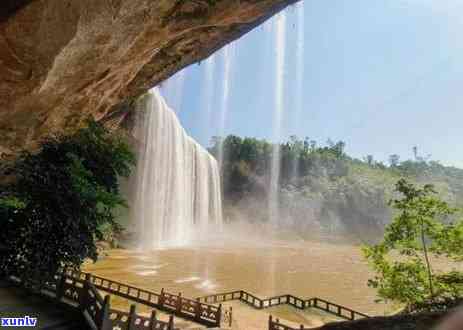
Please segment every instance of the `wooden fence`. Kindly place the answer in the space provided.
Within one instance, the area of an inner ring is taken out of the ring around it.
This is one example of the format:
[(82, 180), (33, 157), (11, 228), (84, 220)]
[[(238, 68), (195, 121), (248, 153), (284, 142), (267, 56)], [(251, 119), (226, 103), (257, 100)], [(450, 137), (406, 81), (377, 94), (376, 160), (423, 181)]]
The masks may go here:
[(217, 306), (202, 303), (198, 300), (189, 299), (184, 297), (180, 294), (175, 294), (169, 293), (162, 289), (161, 293), (157, 293), (135, 287), (111, 280), (101, 277), (82, 272), (67, 270), (64, 273), (71, 278), (82, 280), (89, 276), (89, 280), (93, 286), (97, 289), (123, 298), (149, 306), (174, 315), (197, 323), (209, 327), (220, 327), (222, 312), (222, 305)]
[[(45, 285), (45, 294), (56, 297), (58, 301), (66, 303), (78, 308), (86, 314), (87, 319), (94, 329), (103, 330), (117, 329), (122, 330), (174, 330), (173, 315), (189, 320), (208, 327), (220, 327), (222, 319), (229, 327), (232, 323), (232, 309), (222, 311), (222, 302), (238, 300), (256, 309), (261, 309), (286, 304), (299, 309), (315, 308), (348, 320), (355, 320), (361, 318), (366, 318), (370, 316), (320, 298), (303, 299), (289, 294), (262, 299), (243, 290), (222, 293), (200, 297), (193, 300), (184, 297), (180, 294), (171, 294), (162, 289), (160, 294), (83, 272), (70, 270), (65, 270), (55, 275), (55, 280)], [(99, 291), (105, 292), (167, 312), (170, 316), (168, 322), (157, 320), (155, 311), (148, 317), (141, 316), (136, 313), (135, 305), (132, 305), (129, 312), (110, 309), (110, 296), (106, 295), (103, 300)], [(297, 329), (281, 324), (278, 319), (274, 320), (269, 316), (269, 330), (296, 330), (305, 329), (302, 325)], [(219, 304), (218, 306), (210, 304)]]
[(252, 294), (242, 290), (236, 291), (205, 296), (197, 299), (205, 303), (219, 303), (227, 301), (238, 300), (249, 305), (250, 306), (257, 309), (261, 309), (286, 304), (302, 310), (309, 308), (315, 308), (348, 320), (352, 320), (369, 317), (368, 315), (358, 312), (347, 307), (336, 304), (320, 298), (301, 299), (301, 298), (288, 294), (262, 299)]
[[(111, 309), (110, 304), (110, 296), (107, 295), (103, 298), (97, 288), (92, 282), (92, 278), (91, 274), (87, 274), (82, 278), (69, 275), (70, 274), (65, 272), (55, 275), (54, 280), (45, 284), (39, 292), (46, 297), (55, 299), (59, 303), (64, 304), (75, 308), (81, 311), (84, 315), (87, 322), (92, 329), (101, 330), (179, 330), (174, 327), (173, 315), (170, 315), (168, 322), (158, 320), (156, 316), (156, 311), (152, 311), (151, 316), (147, 317), (136, 314), (136, 306), (132, 305), (129, 312)], [(9, 279), (19, 285), (23, 284), (18, 277), (10, 277)]]
[(288, 326), (281, 323), (277, 317), (276, 320), (273, 320), (273, 318), (270, 314), (269, 319), (268, 326), (268, 330), (306, 330), (302, 324), (299, 328), (293, 328)]
[[(55, 296), (58, 301), (72, 305), (80, 309), (84, 314), (93, 329), (104, 330), (174, 330), (173, 316), (171, 315), (168, 322), (162, 321), (157, 319), (155, 310), (149, 318), (136, 314), (136, 305), (132, 305), (129, 312), (111, 309), (110, 304), (110, 296), (108, 295), (103, 299), (98, 290), (92, 283), (92, 276), (88, 273), (84, 279), (72, 277), (66, 274), (61, 274), (55, 286)], [(49, 284), (49, 288), (54, 286)]]

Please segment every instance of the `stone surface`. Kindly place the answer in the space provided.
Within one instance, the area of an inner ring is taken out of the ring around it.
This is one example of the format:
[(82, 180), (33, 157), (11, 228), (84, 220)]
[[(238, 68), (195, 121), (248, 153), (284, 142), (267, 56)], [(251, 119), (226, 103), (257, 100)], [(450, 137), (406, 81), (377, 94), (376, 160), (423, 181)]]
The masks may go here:
[(0, 154), (13, 154), (23, 148), (33, 149), (39, 140), (49, 134), (69, 132), (83, 125), (89, 115), (99, 120), (111, 116), (115, 106), (125, 100), (135, 97), (164, 80), (185, 66), (205, 58), (220, 47), (237, 38), (296, 0), (38, 0), (32, 1), (22, 0), (20, 6), (8, 6), (0, 22)]

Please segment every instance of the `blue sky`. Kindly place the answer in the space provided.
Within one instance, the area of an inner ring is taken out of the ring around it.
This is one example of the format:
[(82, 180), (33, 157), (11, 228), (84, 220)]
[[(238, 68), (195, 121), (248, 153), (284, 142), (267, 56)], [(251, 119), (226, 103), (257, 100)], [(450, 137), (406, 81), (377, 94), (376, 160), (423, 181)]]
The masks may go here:
[[(293, 134), (314, 139), (323, 143), (329, 138), (347, 142), (347, 153), (360, 158), (371, 153), (376, 159), (385, 161), (390, 154), (397, 153), (404, 159), (411, 158), (413, 145), (417, 145), (421, 154), (431, 154), (432, 158), (445, 164), (463, 167), (463, 37), (463, 0), (305, 0), (302, 4), (290, 7), (285, 12), (284, 82), (283, 99), (284, 105), (281, 137), (285, 139)], [(276, 49), (276, 21), (283, 18), (276, 16), (229, 46), (229, 94), (222, 134), (233, 134), (271, 139), (275, 136), (272, 117), (275, 111)], [(212, 59), (190, 66), (164, 83), (162, 90), (168, 102), (176, 111), (182, 123), (191, 136), (204, 145), (208, 145), (211, 136), (220, 134), (224, 89), (224, 51), (220, 50)], [(303, 34), (303, 43), (297, 41)], [(302, 78), (298, 84), (298, 71)], [(302, 93), (298, 93), (298, 86), (302, 88)], [(298, 53), (302, 56), (298, 64)]]

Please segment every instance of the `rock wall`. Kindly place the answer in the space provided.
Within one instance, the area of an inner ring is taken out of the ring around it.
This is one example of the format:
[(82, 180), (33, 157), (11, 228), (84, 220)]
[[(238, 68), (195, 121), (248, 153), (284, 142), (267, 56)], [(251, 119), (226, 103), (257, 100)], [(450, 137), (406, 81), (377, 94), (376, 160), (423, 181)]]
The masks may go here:
[(46, 0), (20, 1), (20, 7), (9, 0), (0, 22), (0, 154), (13, 154), (23, 148), (33, 149), (39, 140), (49, 134), (70, 132), (83, 125), (85, 117), (92, 116), (98, 120), (110, 116), (115, 106), (123, 101), (139, 95), (184, 67), (206, 57), (219, 48), (242, 35), (274, 14), (297, 0)]

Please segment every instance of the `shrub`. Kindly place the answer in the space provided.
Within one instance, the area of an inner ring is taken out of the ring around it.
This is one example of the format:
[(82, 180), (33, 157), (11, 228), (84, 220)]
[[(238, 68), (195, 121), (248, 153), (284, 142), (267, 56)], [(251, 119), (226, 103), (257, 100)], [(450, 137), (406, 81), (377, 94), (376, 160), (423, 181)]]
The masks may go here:
[(12, 167), (12, 171), (16, 178), (14, 182), (2, 187), (0, 195), (0, 242), (4, 242), (0, 252), (0, 272), (6, 275), (17, 275), (28, 284), (40, 284), (52, 277), (60, 267), (79, 267), (86, 258), (97, 259), (95, 240), (103, 238), (101, 229), (104, 225), (117, 226), (111, 211), (114, 207), (126, 204), (119, 194), (118, 176), (128, 176), (135, 159), (128, 145), (122, 137), (112, 134), (99, 124), (91, 121), (86, 129), (82, 129), (70, 136), (52, 137), (43, 142), (38, 153), (24, 152)]

